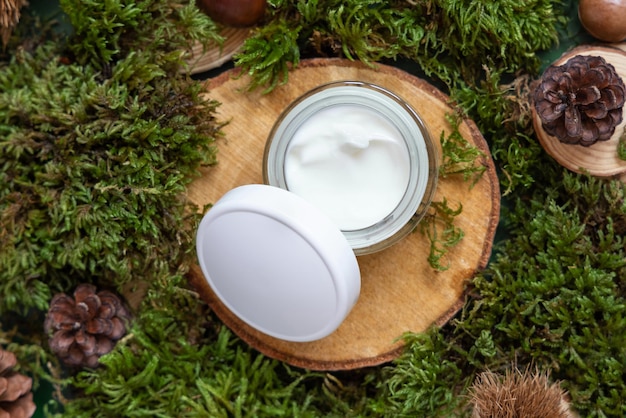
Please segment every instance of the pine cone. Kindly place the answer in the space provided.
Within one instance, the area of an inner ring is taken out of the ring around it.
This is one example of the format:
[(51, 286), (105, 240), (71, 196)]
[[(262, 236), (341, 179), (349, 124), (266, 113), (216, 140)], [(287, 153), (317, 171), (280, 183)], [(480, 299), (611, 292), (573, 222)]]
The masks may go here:
[(553, 65), (547, 69), (533, 95), (534, 105), (545, 131), (565, 143), (589, 146), (598, 141), (608, 140), (613, 135), (615, 128), (622, 120), (622, 109), (625, 99), (625, 85), (613, 66), (598, 56), (584, 56), (578, 55), (559, 66)]
[(105, 291), (96, 292), (96, 287), (90, 284), (81, 284), (75, 290), (73, 298), (63, 293), (55, 295), (52, 300), (45, 322), (45, 328), (50, 337), (49, 343), (52, 351), (68, 366), (89, 367), (96, 368), (100, 357), (114, 349), (115, 342), (125, 335), (127, 322), (130, 318), (130, 314), (118, 296), (111, 292)]
[(12, 353), (0, 349), (0, 418), (29, 418), (34, 414), (36, 407), (33, 401), (33, 396), (31, 391), (32, 385), (32, 379), (16, 372), (12, 370), (16, 365), (17, 361), (16, 356)]

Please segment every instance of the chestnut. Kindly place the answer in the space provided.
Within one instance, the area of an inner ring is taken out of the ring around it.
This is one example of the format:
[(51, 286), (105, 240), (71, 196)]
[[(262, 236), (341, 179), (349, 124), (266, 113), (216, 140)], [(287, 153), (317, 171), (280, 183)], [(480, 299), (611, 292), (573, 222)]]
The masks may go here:
[(580, 0), (578, 8), (579, 19), (584, 29), (591, 35), (599, 40), (607, 42), (619, 42), (626, 39), (626, 0)]
[(251, 26), (258, 22), (264, 15), (267, 4), (266, 0), (197, 0), (198, 6), (216, 22), (227, 26), (238, 27), (244, 27)]

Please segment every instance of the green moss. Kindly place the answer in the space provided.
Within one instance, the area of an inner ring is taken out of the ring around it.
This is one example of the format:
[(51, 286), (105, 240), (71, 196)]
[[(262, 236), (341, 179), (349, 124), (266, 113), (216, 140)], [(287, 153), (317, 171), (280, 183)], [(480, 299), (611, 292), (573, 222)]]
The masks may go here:
[[(19, 48), (0, 73), (0, 242), (0, 292), (6, 296), (0, 302), (0, 312), (11, 310), (45, 309), (52, 294), (84, 281), (119, 287), (134, 278), (148, 278), (157, 273), (159, 260), (168, 259), (176, 263), (188, 249), (193, 234), (186, 221), (185, 185), (194, 176), (199, 165), (213, 163), (215, 151), (212, 143), (220, 128), (213, 115), (217, 103), (200, 98), (200, 84), (178, 74), (182, 67), (181, 52), (192, 37), (204, 36), (209, 25), (192, 6), (177, 8), (157, 2), (130, 3), (114, 2), (62, 2), (76, 29), (69, 53), (62, 45), (47, 43), (30, 52)], [(113, 22), (100, 19), (101, 8), (116, 16)]]
[(503, 371), (515, 365), (533, 365), (550, 373), (552, 379), (560, 381), (571, 396), (574, 407), (585, 417), (622, 417), (626, 411), (623, 401), (626, 395), (624, 368), (626, 339), (624, 335), (626, 306), (624, 279), (626, 275), (626, 251), (624, 245), (626, 222), (625, 186), (620, 182), (595, 179), (556, 169), (545, 172), (549, 178), (537, 179), (545, 185), (524, 198), (517, 199), (512, 212), (507, 215), (512, 238), (502, 242), (487, 270), (474, 280), (470, 295), (460, 316), (442, 329), (436, 328), (425, 334), (406, 336), (407, 350), (393, 365), (385, 370), (388, 375), (380, 387), (389, 400), (378, 407), (381, 411), (391, 407), (399, 417), (410, 412), (420, 416), (449, 416), (451, 409), (460, 415), (467, 407), (466, 389), (478, 372), (486, 370)]
[(450, 266), (450, 261), (445, 258), (449, 251), (462, 240), (465, 235), (463, 231), (454, 224), (455, 218), (462, 213), (463, 207), (461, 202), (456, 208), (450, 207), (446, 197), (441, 201), (436, 201), (431, 203), (430, 211), (422, 221), (419, 226), (420, 232), (429, 240), (430, 246), (430, 250), (427, 259), (431, 267), (439, 271), (446, 271)]
[[(271, 90), (279, 80), (286, 80), (288, 64), (297, 65), (300, 57), (299, 49), (306, 54), (340, 56), (363, 61), (372, 64), (380, 60), (405, 58), (417, 63), (426, 75), (451, 87), (458, 81), (464, 81), (471, 86), (477, 85), (481, 78), (482, 66), (505, 69), (509, 75), (519, 71), (534, 72), (540, 66), (535, 51), (551, 47), (558, 39), (556, 26), (560, 21), (554, 11), (554, 2), (547, 0), (522, 3), (514, 0), (498, 1), (448, 0), (414, 1), (351, 0), (347, 1), (329, 0), (301, 1), (269, 1), (272, 6), (270, 23), (260, 28), (236, 58), (236, 64), (253, 76), (252, 87), (268, 85)], [(260, 52), (272, 50), (272, 59)]]
[(623, 328), (626, 304), (623, 283), (626, 272), (626, 256), (623, 239), (625, 233), (626, 209), (623, 184), (584, 177), (565, 172), (544, 191), (535, 193), (530, 204), (518, 200), (514, 217), (516, 238), (506, 244), (488, 274), (475, 282), (481, 296), (467, 321), (466, 328), (484, 327), (489, 323), (493, 326), (495, 342), (502, 351), (524, 363), (533, 362), (553, 371), (553, 378), (563, 380), (582, 416), (621, 416), (625, 412), (622, 400), (626, 394), (623, 365), (625, 360)]
[(408, 347), (402, 356), (395, 361), (393, 367), (385, 368), (385, 377), (380, 382), (380, 404), (374, 406), (374, 410), (382, 416), (390, 417), (399, 416), (414, 416), (435, 417), (460, 416), (462, 400), (454, 393), (454, 389), (459, 387), (462, 377), (462, 368), (450, 357), (449, 344), (443, 335), (433, 329), (420, 335), (412, 334), (404, 336)]
[(463, 137), (459, 130), (461, 120), (459, 116), (447, 114), (446, 119), (451, 127), (451, 131), (447, 136), (443, 131), (440, 137), (440, 141), (442, 149), (442, 162), (439, 168), (439, 178), (444, 179), (456, 176), (461, 176), (463, 181), (470, 182), (469, 187), (472, 188), (480, 179), (487, 169), (485, 165), (480, 163), (479, 159), (486, 158), (485, 154)]
[(453, 100), (476, 122), (481, 132), (488, 140), (491, 148), (492, 156), (500, 171), (500, 180), (503, 195), (507, 196), (518, 189), (525, 189), (533, 185), (537, 173), (537, 162), (543, 158), (544, 152), (535, 137), (531, 119), (530, 102), (530, 84), (533, 78), (532, 74), (523, 74), (506, 83), (504, 69), (494, 70), (484, 66), (484, 77), (476, 86), (470, 86), (462, 82), (458, 83), (452, 93)]
[(298, 29), (287, 27), (285, 22), (281, 20), (273, 21), (258, 29), (259, 33), (254, 37), (246, 39), (245, 48), (251, 53), (237, 57), (237, 64), (247, 73), (253, 76), (248, 89), (253, 90), (260, 87), (265, 87), (265, 92), (269, 92), (281, 83), (287, 83), (288, 77), (289, 65), (298, 65), (300, 58), (300, 51), (297, 43)]

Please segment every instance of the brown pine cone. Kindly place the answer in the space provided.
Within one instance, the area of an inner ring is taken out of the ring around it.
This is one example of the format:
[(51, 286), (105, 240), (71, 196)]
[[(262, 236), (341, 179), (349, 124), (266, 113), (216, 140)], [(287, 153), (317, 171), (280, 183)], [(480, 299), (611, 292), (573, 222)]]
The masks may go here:
[(610, 139), (622, 119), (622, 110), (625, 99), (625, 85), (613, 66), (599, 56), (586, 56), (578, 55), (559, 66), (553, 65), (545, 71), (540, 83), (534, 92), (533, 98), (536, 111), (542, 122), (542, 126), (547, 133), (557, 138), (564, 143), (590, 146), (596, 142)]
[(6, 351), (0, 349), (0, 418), (30, 418), (34, 413), (36, 409), (31, 391), (32, 385), (32, 379), (16, 372), (12, 370), (17, 365), (17, 358), (13, 353)]
[(96, 292), (96, 287), (90, 284), (81, 284), (75, 290), (73, 298), (63, 293), (55, 295), (52, 300), (44, 325), (46, 331), (50, 337), (49, 342), (51, 350), (68, 366), (87, 367), (95, 368), (98, 364), (99, 358), (113, 349), (116, 341), (125, 335), (127, 323), (131, 315), (118, 296), (111, 292), (105, 291)]

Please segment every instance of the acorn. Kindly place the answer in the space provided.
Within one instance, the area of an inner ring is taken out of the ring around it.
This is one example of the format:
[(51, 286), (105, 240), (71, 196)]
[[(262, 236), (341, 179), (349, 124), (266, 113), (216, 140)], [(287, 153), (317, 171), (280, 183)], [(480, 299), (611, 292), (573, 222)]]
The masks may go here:
[(595, 38), (602, 41), (614, 43), (623, 41), (626, 37), (626, 0), (580, 0), (578, 10), (579, 20), (586, 31)]
[(199, 8), (207, 14), (216, 22), (227, 26), (238, 27), (246, 27), (251, 26), (259, 22), (264, 15), (267, 4), (266, 0), (197, 0)]

